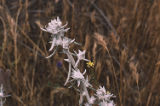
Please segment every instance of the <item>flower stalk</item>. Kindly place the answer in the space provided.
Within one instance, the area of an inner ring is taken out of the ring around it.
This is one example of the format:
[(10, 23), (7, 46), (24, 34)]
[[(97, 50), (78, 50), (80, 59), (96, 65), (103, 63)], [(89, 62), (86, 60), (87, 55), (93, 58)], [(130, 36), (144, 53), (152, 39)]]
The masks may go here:
[[(83, 73), (79, 70), (78, 65), (82, 60), (85, 61), (89, 62), (89, 60), (85, 58), (85, 50), (81, 51), (82, 50), (78, 50), (78, 54), (75, 50), (72, 54), (69, 50), (69, 48), (72, 43), (80, 45), (77, 42), (76, 43), (74, 38), (73, 40), (64, 36), (64, 33), (68, 31), (70, 29), (68, 28), (64, 29), (67, 25), (68, 24), (63, 25), (58, 16), (57, 19), (51, 20), (51, 21), (45, 28), (41, 28), (43, 31), (51, 33), (51, 37), (52, 39), (50, 43), (51, 43), (51, 47), (50, 47), (49, 51), (54, 51), (46, 58), (50, 58), (56, 53), (58, 46), (62, 46), (63, 50), (63, 53), (67, 55), (68, 59), (63, 59), (69, 63), (69, 69), (66, 81), (65, 80), (64, 86), (65, 86), (69, 83), (73, 86), (77, 86), (72, 82), (76, 82), (77, 83), (78, 91), (80, 91), (80, 96), (79, 105), (81, 106), (83, 105), (88, 106), (92, 106), (93, 104), (97, 104), (100, 106), (115, 106), (114, 102), (110, 99), (115, 96), (112, 94), (107, 94), (105, 88), (100, 86), (100, 88), (96, 90), (94, 95), (90, 95), (88, 89), (94, 89), (90, 83), (89, 84), (88, 76), (85, 78), (86, 69)], [(85, 103), (84, 104), (85, 99), (85, 97), (87, 102)], [(77, 60), (73, 57), (75, 56), (77, 59)], [(54, 50), (55, 46), (57, 48)], [(92, 65), (93, 67), (93, 64)]]

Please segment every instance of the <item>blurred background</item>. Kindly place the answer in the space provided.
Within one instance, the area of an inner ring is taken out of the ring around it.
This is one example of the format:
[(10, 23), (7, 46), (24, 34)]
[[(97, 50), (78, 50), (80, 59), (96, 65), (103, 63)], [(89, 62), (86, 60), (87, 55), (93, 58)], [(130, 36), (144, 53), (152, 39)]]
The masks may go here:
[[(82, 44), (82, 46), (75, 45), (71, 45), (70, 51), (81, 49), (79, 50), (86, 50), (86, 58), (94, 62), (94, 67), (87, 67), (86, 62), (81, 62), (79, 68), (82, 70), (87, 69), (87, 74), (89, 75), (89, 79), (94, 88), (98, 88), (100, 84), (106, 87), (105, 88), (117, 97), (113, 99), (118, 106), (160, 106), (160, 26), (160, 0), (0, 0), (0, 83), (4, 85), (6, 94), (10, 94), (5, 103), (4, 106), (78, 106), (79, 94), (74, 88), (69, 89), (67, 84), (65, 88), (64, 83), (67, 77), (68, 65), (63, 59), (68, 57), (61, 53), (61, 47), (56, 54), (50, 59), (44, 58), (50, 54), (48, 50), (51, 45), (47, 43), (50, 41), (50, 34), (40, 30), (40, 27), (44, 27), (51, 19), (55, 19), (58, 15), (64, 24), (67, 22), (70, 29), (65, 36), (74, 39)], [(95, 92), (91, 91), (89, 92), (92, 94)]]

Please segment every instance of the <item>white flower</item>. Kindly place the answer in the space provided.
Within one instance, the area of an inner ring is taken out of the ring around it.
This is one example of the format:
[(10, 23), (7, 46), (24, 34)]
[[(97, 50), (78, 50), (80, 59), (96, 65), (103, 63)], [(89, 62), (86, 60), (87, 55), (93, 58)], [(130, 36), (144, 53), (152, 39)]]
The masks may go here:
[(79, 69), (77, 70), (72, 69), (73, 71), (71, 76), (74, 80), (78, 81), (77, 82), (79, 88), (80, 82), (80, 81), (84, 79), (84, 76), (82, 76), (86, 73), (81, 73)]
[(90, 61), (87, 59), (85, 59), (85, 53), (86, 51), (85, 50), (83, 51), (78, 50), (79, 53), (77, 53), (75, 52), (79, 60), (81, 60)]
[(55, 46), (62, 45), (62, 38), (60, 37), (53, 37), (52, 41), (48, 42), (51, 43), (51, 47), (50, 47), (49, 51), (52, 51), (53, 50)]
[(53, 56), (56, 52), (58, 46), (61, 45), (62, 45), (62, 40), (63, 42), (62, 37), (55, 35), (56, 36), (52, 37), (52, 41), (48, 42), (51, 43), (51, 47), (50, 47), (49, 51), (52, 51), (54, 48), (55, 47), (57, 48), (52, 52), (53, 53), (45, 58), (49, 58)]
[(110, 93), (106, 93), (106, 90), (103, 85), (103, 88), (101, 85), (100, 88), (96, 90), (96, 95), (100, 101), (101, 100), (110, 101), (110, 98), (113, 97), (114, 97), (114, 95)]
[[(60, 20), (58, 16), (57, 19), (51, 20), (51, 22), (49, 22), (47, 26), (44, 27), (46, 28), (41, 28), (42, 30), (53, 34), (54, 35), (60, 33), (58, 32), (63, 32), (63, 33), (68, 31), (69, 29), (70, 28), (64, 29), (67, 25), (68, 24), (66, 24), (62, 26), (62, 22)], [(59, 35), (64, 36), (64, 34), (61, 34)]]
[(101, 85), (98, 90), (97, 88), (96, 94), (97, 92), (97, 95), (105, 95), (106, 93), (106, 91), (103, 85), (103, 88)]
[(62, 43), (63, 49), (69, 49), (69, 44), (73, 43), (75, 40), (74, 38), (73, 40), (66, 37), (64, 37)]
[(86, 51), (85, 50), (83, 51), (78, 50), (79, 53), (78, 53), (75, 51), (74, 51), (78, 59), (76, 62), (76, 63), (74, 67), (76, 68), (78, 65), (80, 61), (80, 60), (89, 61), (88, 59), (85, 59), (85, 53)]
[(76, 80), (80, 79), (84, 79), (83, 73), (80, 72), (80, 70), (77, 70), (77, 71), (73, 69), (71, 70), (73, 70), (72, 74), (72, 78)]
[[(75, 40), (74, 38), (73, 40), (66, 37), (61, 37), (56, 35), (56, 36), (51, 39), (53, 40), (48, 43), (51, 43), (51, 47), (50, 47), (49, 51), (51, 51), (55, 48), (53, 47), (62, 46), (63, 48), (64, 49), (69, 49), (69, 44), (73, 43)], [(53, 54), (54, 56), (54, 54), (56, 51), (55, 49), (52, 54), (46, 58), (50, 58)]]

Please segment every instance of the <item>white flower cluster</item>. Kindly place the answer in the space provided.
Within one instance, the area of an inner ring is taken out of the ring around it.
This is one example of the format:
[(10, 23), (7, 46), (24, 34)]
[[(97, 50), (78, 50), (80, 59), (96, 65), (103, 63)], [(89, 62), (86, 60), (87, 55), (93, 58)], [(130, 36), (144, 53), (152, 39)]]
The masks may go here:
[(110, 99), (115, 96), (109, 92), (106, 93), (106, 89), (104, 87), (100, 86), (99, 89), (96, 90), (96, 94), (95, 94), (99, 100), (100, 102), (101, 100), (100, 104), (99, 102), (100, 106), (115, 106), (114, 102), (111, 100)]
[(0, 92), (0, 106), (3, 106), (4, 102), (5, 104), (6, 98), (7, 97), (11, 96), (9, 95), (5, 95), (4, 92), (3, 85), (1, 83)]
[(66, 24), (62, 26), (62, 22), (60, 20), (58, 16), (57, 19), (51, 20), (51, 22), (49, 22), (47, 26), (44, 27), (46, 28), (41, 28), (42, 30), (50, 33), (55, 35), (56, 34), (61, 34), (59, 35), (63, 36), (65, 31), (66, 33), (69, 29), (70, 28), (64, 29), (67, 25), (67, 22)]
[[(83, 73), (78, 69), (78, 65), (81, 60), (88, 61), (90, 61), (89, 60), (85, 58), (85, 50), (83, 51), (78, 50), (78, 54), (75, 50), (72, 54), (69, 50), (69, 45), (72, 43), (78, 44), (75, 41), (75, 39), (72, 40), (72, 39), (65, 37), (64, 38), (64, 33), (68, 31), (69, 29), (70, 28), (65, 29), (65, 28), (67, 25), (68, 24), (63, 25), (59, 18), (58, 16), (57, 19), (51, 20), (51, 22), (44, 28), (40, 28), (44, 31), (51, 33), (52, 40), (50, 41), (51, 45), (49, 51), (52, 51), (56, 46), (56, 48), (51, 55), (46, 58), (49, 58), (54, 55), (58, 46), (62, 46), (63, 50), (63, 51), (68, 57), (68, 59), (63, 59), (69, 63), (69, 67), (68, 76), (64, 85), (65, 85), (70, 82), (73, 86), (75, 81), (76, 84), (77, 82), (77, 86), (80, 92), (80, 96), (79, 105), (91, 106), (94, 104), (99, 104), (99, 106), (115, 106), (114, 102), (111, 100), (110, 100), (113, 96), (114, 98), (113, 94), (108, 93), (107, 95), (105, 88), (100, 86), (100, 88), (96, 90), (95, 91), (96, 94), (91, 96), (89, 94), (88, 89), (92, 89), (93, 90), (92, 86), (89, 82), (88, 76), (87, 75), (85, 79), (85, 77), (86, 69)], [(84, 99), (86, 98), (87, 99), (87, 103), (84, 103)], [(75, 62), (74, 56), (76, 56), (77, 60)]]
[[(72, 43), (78, 44), (79, 43), (75, 42), (75, 39), (71, 39), (66, 37), (64, 37), (64, 33), (68, 31), (70, 29), (68, 28), (65, 29), (65, 28), (67, 25), (68, 24), (62, 25), (62, 23), (59, 18), (58, 16), (57, 19), (51, 20), (45, 28), (41, 28), (42, 30), (47, 32), (51, 33), (51, 41), (48, 43), (51, 43), (51, 46), (49, 50), (50, 51), (54, 50), (52, 54), (45, 58), (49, 58), (52, 57), (55, 53), (57, 49), (58, 46), (62, 46), (64, 50), (68, 50), (69, 49), (69, 45)], [(54, 47), (56, 47), (55, 51), (54, 48)]]

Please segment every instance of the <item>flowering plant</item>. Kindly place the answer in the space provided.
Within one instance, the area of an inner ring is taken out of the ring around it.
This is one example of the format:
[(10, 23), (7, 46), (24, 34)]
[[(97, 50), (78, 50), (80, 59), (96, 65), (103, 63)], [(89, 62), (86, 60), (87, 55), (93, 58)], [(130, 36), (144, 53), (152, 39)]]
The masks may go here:
[[(90, 83), (89, 82), (88, 77), (87, 75), (85, 79), (85, 75), (86, 71), (85, 69), (83, 73), (78, 69), (78, 65), (81, 60), (88, 61), (90, 61), (89, 60), (85, 58), (85, 50), (81, 51), (82, 50), (78, 50), (78, 54), (75, 50), (74, 53), (71, 53), (69, 49), (70, 44), (74, 43), (76, 44), (80, 44), (76, 42), (75, 43), (75, 39), (71, 39), (64, 36), (64, 33), (68, 31), (70, 29), (68, 28), (64, 29), (67, 25), (68, 24), (63, 25), (59, 18), (58, 16), (57, 19), (51, 20), (45, 28), (40, 28), (44, 31), (51, 33), (51, 42), (50, 40), (51, 46), (49, 50), (49, 51), (53, 51), (52, 54), (46, 57), (47, 58), (48, 58), (52, 57), (55, 53), (57, 49), (58, 46), (62, 46), (63, 48), (63, 53), (67, 55), (68, 59), (63, 59), (69, 63), (69, 69), (67, 78), (64, 85), (65, 85), (66, 87), (67, 83), (71, 83), (73, 82), (77, 83), (77, 87), (78, 87), (80, 92), (80, 96), (79, 105), (82, 106), (83, 104), (86, 106), (91, 106), (94, 104), (99, 104), (99, 106), (115, 106), (114, 102), (110, 99), (115, 96), (114, 95), (110, 93), (106, 93), (106, 92), (105, 88), (100, 86), (99, 89), (96, 90), (94, 89)], [(88, 91), (88, 89), (90, 89), (95, 90), (95, 93), (97, 93), (91, 96), (90, 95)], [(88, 102), (84, 103), (84, 100), (86, 96), (87, 101)], [(90, 62), (90, 63), (87, 64), (93, 66), (94, 64)], [(77, 58), (77, 61), (75, 61), (74, 56), (78, 57)], [(55, 47), (56, 47), (55, 50), (53, 50), (54, 48)], [(74, 86), (74, 84), (71, 85)]]

